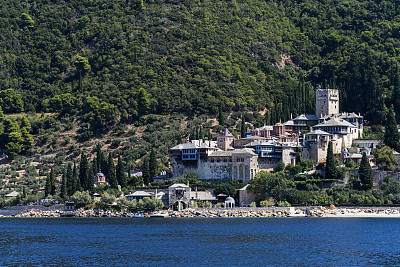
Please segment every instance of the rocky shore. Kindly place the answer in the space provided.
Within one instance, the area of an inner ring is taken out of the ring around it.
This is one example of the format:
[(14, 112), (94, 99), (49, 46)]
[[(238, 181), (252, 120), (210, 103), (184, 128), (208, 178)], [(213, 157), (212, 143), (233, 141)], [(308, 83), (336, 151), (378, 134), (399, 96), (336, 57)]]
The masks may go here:
[(387, 208), (383, 207), (363, 208), (364, 207), (337, 208), (332, 205), (329, 207), (316, 207), (280, 208), (276, 207), (262, 208), (234, 208), (230, 209), (220, 208), (189, 208), (182, 211), (171, 211), (147, 212), (139, 214), (125, 211), (121, 212), (97, 209), (83, 210), (85, 209), (79, 209), (75, 211), (64, 211), (60, 209), (50, 210), (42, 210), (33, 208), (25, 210), (17, 214), (11, 215), (0, 215), (0, 217), (160, 217), (183, 218), (193, 218), (197, 217), (210, 218), (226, 218), (230, 217), (235, 218), (258, 217), (344, 217), (367, 217), (400, 218), (400, 209), (396, 207)]

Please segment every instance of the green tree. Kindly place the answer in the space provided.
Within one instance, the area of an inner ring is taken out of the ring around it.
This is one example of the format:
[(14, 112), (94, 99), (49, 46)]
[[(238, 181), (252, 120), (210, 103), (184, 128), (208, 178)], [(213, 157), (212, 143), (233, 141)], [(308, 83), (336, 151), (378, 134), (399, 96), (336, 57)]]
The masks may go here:
[(83, 191), (85, 192), (76, 191), (71, 197), (71, 199), (77, 207), (82, 207), (92, 202), (91, 196), (90, 195), (88, 191)]
[(366, 154), (364, 152), (363, 154), (359, 169), (359, 178), (363, 189), (366, 190), (371, 189), (373, 185), (373, 178), (372, 169), (369, 163), (369, 161)]
[(54, 196), (55, 194), (56, 187), (55, 184), (55, 175), (53, 169), (51, 169), (50, 174), (49, 172), (46, 179), (45, 190), (45, 197), (49, 196), (50, 195)]
[(22, 151), (22, 142), (23, 140), (20, 128), (17, 122), (15, 121), (10, 119), (6, 119), (4, 122), (4, 129), (3, 138), (5, 145), (5, 150), (4, 148), (5, 154), (6, 154), (11, 158), (13, 158)]
[(327, 155), (325, 169), (325, 178), (328, 179), (336, 179), (337, 175), (337, 168), (335, 164), (335, 159), (334, 159), (332, 143), (331, 140), (328, 145)]
[(67, 188), (67, 171), (65, 167), (64, 166), (63, 170), (61, 182), (60, 196), (62, 199), (66, 199), (68, 195)]
[(397, 129), (397, 124), (394, 111), (393, 105), (392, 105), (389, 110), (385, 127), (384, 142), (385, 144), (393, 149), (398, 150), (399, 146), (399, 133)]
[(123, 163), (120, 156), (118, 156), (118, 160), (117, 165), (116, 172), (118, 183), (121, 187), (121, 188), (125, 188), (127, 185), (127, 176), (123, 166)]
[(79, 178), (77, 169), (76, 164), (74, 161), (73, 169), (73, 173), (74, 189), (75, 191), (73, 192), (78, 191), (82, 190), (81, 189), (80, 179)]
[(91, 67), (87, 58), (81, 56), (77, 56), (77, 57), (74, 63), (78, 73), (79, 77), (79, 91), (82, 92), (82, 82), (83, 76), (91, 70)]
[(387, 146), (383, 146), (385, 147), (378, 148), (373, 151), (374, 159), (374, 160), (380, 170), (395, 170), (398, 165), (395, 157), (391, 148)]
[(108, 168), (107, 176), (106, 176), (110, 185), (111, 189), (112, 188), (118, 189), (118, 182), (117, 180), (115, 167), (112, 155), (109, 152), (108, 159), (108, 163), (107, 170)]
[(70, 162), (67, 166), (66, 177), (67, 188), (67, 192), (68, 196), (72, 196), (75, 193), (76, 189), (76, 184), (74, 179), (73, 172), (72, 164)]
[(157, 163), (156, 154), (154, 148), (153, 148), (150, 153), (149, 162), (149, 166), (150, 182), (152, 182), (156, 176), (157, 174)]
[(89, 168), (87, 180), (87, 191), (91, 193), (94, 192), (94, 178), (95, 174), (94, 169), (92, 166), (89, 166)]
[(88, 190), (89, 186), (89, 176), (88, 178), (89, 170), (89, 164), (86, 156), (84, 152), (82, 152), (79, 167), (79, 177), (80, 185), (84, 190)]
[(284, 170), (285, 168), (285, 163), (281, 160), (277, 162), (274, 168), (274, 172), (279, 172)]
[(246, 137), (246, 127), (245, 123), (246, 125), (244, 114), (242, 114), (241, 127), (240, 131), (241, 133), (241, 137), (244, 138)]
[(50, 173), (48, 173), (46, 178), (45, 187), (45, 197), (49, 196), (50, 194), (51, 188)]
[(222, 101), (219, 105), (218, 114), (218, 119), (219, 125), (224, 126), (225, 126), (226, 122), (226, 116), (223, 110), (223, 106)]
[(137, 95), (137, 99), (138, 109), (139, 115), (145, 115), (149, 112), (150, 106), (150, 100), (149, 96), (144, 88), (140, 88)]
[(143, 181), (146, 186), (150, 184), (151, 180), (150, 172), (149, 167), (149, 161), (148, 157), (146, 157), (143, 159), (142, 168), (142, 173)]

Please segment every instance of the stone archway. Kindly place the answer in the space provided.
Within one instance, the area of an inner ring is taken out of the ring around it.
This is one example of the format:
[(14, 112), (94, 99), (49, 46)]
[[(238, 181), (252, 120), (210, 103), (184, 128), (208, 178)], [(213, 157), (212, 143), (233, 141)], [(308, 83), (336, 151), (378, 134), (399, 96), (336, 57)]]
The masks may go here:
[(243, 165), (240, 165), (239, 168), (239, 177), (237, 178), (242, 179), (244, 178), (243, 171)]
[(180, 202), (181, 208), (181, 210), (188, 208), (188, 207), (187, 203), (183, 202), (184, 201), (176, 201), (173, 206), (173, 210), (178, 211), (179, 209), (179, 202)]

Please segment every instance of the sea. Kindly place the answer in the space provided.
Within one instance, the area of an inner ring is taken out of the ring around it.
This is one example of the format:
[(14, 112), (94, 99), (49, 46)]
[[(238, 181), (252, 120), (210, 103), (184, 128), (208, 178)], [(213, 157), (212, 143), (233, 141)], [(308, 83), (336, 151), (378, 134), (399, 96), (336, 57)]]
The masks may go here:
[(374, 218), (0, 218), (0, 266), (182, 266), (366, 266), (389, 266), (400, 265), (400, 219)]

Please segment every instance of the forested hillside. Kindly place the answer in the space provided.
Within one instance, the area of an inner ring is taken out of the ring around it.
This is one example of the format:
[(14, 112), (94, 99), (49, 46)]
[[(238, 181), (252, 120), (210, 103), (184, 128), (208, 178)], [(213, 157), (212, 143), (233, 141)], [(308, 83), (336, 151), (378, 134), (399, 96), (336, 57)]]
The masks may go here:
[(258, 0), (236, 1), (145, 1), (141, 0), (91, 1), (4, 1), (0, 8), (0, 103), (5, 113), (30, 112), (55, 112), (65, 117), (78, 115), (93, 128), (102, 129), (115, 123), (132, 123), (145, 114), (183, 114), (191, 117), (203, 114), (215, 115), (219, 112), (269, 110), (261, 120), (271, 123), (305, 112), (312, 113), (314, 109), (314, 89), (320, 87), (334, 87), (341, 90), (341, 110), (361, 112), (373, 123), (383, 123), (388, 105), (393, 104), (400, 115), (400, 89), (397, 64), (400, 46), (400, 6), (398, 1), (264, 1)]
[[(288, 0), (283, 1), (241, 0), (183, 0), (84, 0), (56, 1), (52, 0), (24, 1), (2, 0), (0, 10), (0, 150), (9, 156), (2, 158), (0, 173), (0, 190), (2, 194), (28, 187), (35, 193), (44, 190), (44, 177), (53, 173), (60, 180), (61, 174), (70, 166), (86, 158), (94, 166), (96, 145), (106, 153), (110, 162), (120, 160), (126, 171), (152, 169), (153, 176), (160, 170), (169, 170), (168, 148), (184, 141), (187, 136), (193, 139), (212, 139), (227, 126), (234, 135), (245, 134), (246, 129), (285, 120), (300, 113), (315, 113), (315, 90), (321, 87), (340, 89), (341, 111), (362, 113), (377, 135), (382, 136), (382, 128), (376, 124), (384, 124), (387, 116), (394, 121), (391, 105), (400, 120), (400, 82), (398, 66), (400, 45), (400, 1)], [(126, 183), (133, 188), (142, 182), (132, 179)]]

